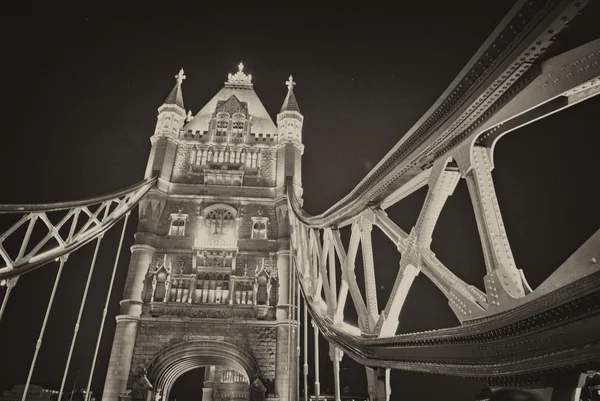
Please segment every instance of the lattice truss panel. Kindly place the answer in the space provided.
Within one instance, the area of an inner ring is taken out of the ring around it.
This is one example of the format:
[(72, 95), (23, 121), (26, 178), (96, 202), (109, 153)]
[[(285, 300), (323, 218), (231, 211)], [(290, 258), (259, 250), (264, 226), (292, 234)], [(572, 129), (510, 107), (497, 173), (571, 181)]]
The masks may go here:
[[(486, 229), (481, 236), (497, 245), (490, 248), (486, 257), (488, 272), (489, 290), (487, 295), (472, 285), (467, 284), (449, 270), (431, 251), (430, 246), (435, 224), (446, 200), (452, 193), (461, 176), (457, 165), (447, 160), (441, 161), (418, 177), (413, 190), (429, 182), (429, 191), (415, 227), (408, 234), (399, 228), (380, 207), (366, 209), (351, 221), (351, 234), (348, 247), (343, 246), (340, 231), (332, 226), (321, 229), (308, 227), (292, 214), (292, 248), (304, 291), (308, 297), (325, 309), (325, 314), (335, 326), (348, 327), (343, 323), (345, 302), (352, 302), (357, 313), (360, 332), (378, 337), (387, 337), (395, 335), (398, 325), (399, 314), (415, 277), (421, 272), (426, 275), (447, 298), (450, 306), (461, 322), (486, 316), (514, 297), (523, 296), (531, 292), (520, 271), (515, 268), (506, 237), (492, 187), (473, 185), (472, 197), (477, 204), (485, 203), (483, 215), (497, 217), (486, 221)], [(377, 296), (372, 240), (372, 228), (380, 229), (402, 254), (398, 272), (389, 298), (380, 311)], [(360, 247), (362, 252), (365, 283), (365, 298), (361, 292), (355, 276), (356, 258)], [(336, 265), (341, 269), (341, 286), (337, 288)], [(466, 180), (475, 180), (471, 173)], [(488, 183), (486, 174), (481, 180)], [(486, 165), (482, 165), (481, 170), (485, 171)]]
[(0, 279), (5, 283), (6, 279), (24, 274), (75, 251), (94, 239), (101, 236), (131, 210), (153, 185), (155, 180), (147, 180), (121, 191), (103, 196), (80, 201), (37, 205), (0, 205), (0, 271)]

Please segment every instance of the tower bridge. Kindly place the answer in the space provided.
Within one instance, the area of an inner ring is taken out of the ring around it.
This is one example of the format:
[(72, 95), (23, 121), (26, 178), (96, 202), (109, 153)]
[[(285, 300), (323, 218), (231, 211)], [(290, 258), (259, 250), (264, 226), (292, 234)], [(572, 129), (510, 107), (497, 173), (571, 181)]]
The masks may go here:
[[(103, 394), (105, 401), (168, 400), (174, 382), (187, 371), (206, 366), (202, 400), (296, 400), (301, 398), (298, 383), (304, 378), (304, 399), (308, 399), (308, 355), (305, 351), (302, 376), (299, 371), (301, 348), (306, 350), (310, 315), (315, 341), (315, 397), (320, 396), (318, 336), (322, 336), (330, 343), (329, 355), (333, 363), (336, 399), (340, 400), (340, 362), (345, 355), (366, 367), (370, 400), (390, 400), (390, 368), (483, 379), (493, 387), (527, 387), (552, 401), (577, 400), (590, 372), (597, 370), (600, 359), (600, 230), (595, 233), (541, 284), (534, 289), (527, 281), (527, 272), (515, 263), (497, 199), (492, 173), (496, 143), (510, 132), (593, 97), (600, 92), (600, 38), (553, 57), (543, 57), (556, 36), (587, 5), (585, 1), (518, 2), (437, 101), (352, 191), (324, 213), (312, 217), (302, 207), (303, 114), (294, 93), (296, 83), (291, 75), (286, 83), (287, 93), (274, 122), (256, 94), (252, 78), (241, 63), (217, 94), (197, 113), (186, 111), (183, 94), (184, 70), (178, 71), (173, 89), (159, 108), (144, 180), (118, 192), (84, 200), (35, 205), (0, 205), (0, 214), (13, 218), (0, 235), (0, 279), (4, 289), (0, 320), (21, 275), (58, 266), (23, 395), (25, 401), (63, 269), (71, 254), (90, 242), (96, 244), (66, 364), (60, 394), (64, 388), (99, 249), (105, 232), (123, 222), (86, 394), (90, 387), (99, 347), (103, 330), (125, 229), (132, 210), (138, 206), (139, 219), (117, 322)], [(432, 233), (446, 201), (463, 178), (467, 184), (485, 260), (484, 291), (458, 277), (431, 251)], [(460, 325), (450, 328), (398, 335), (399, 317), (413, 281), (422, 272), (446, 298)], [(378, 299), (372, 232), (379, 229), (401, 254), (397, 274), (389, 299)], [(422, 187), (428, 191), (415, 226), (405, 233), (385, 211)], [(355, 273), (359, 251), (362, 256), (364, 291), (358, 285)], [(358, 325), (343, 319), (349, 304), (357, 313)], [(342, 240), (343, 227), (351, 227), (348, 241)]]

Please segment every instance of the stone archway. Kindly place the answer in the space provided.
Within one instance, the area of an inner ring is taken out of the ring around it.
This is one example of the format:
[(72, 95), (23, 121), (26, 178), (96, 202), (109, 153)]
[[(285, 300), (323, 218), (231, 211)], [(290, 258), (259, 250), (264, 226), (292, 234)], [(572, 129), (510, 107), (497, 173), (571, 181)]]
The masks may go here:
[(234, 369), (246, 375), (253, 390), (253, 399), (264, 399), (265, 388), (262, 383), (260, 370), (257, 362), (252, 354), (242, 348), (230, 343), (212, 340), (196, 340), (176, 344), (163, 349), (153, 357), (147, 367), (147, 377), (155, 390), (162, 389), (162, 401), (168, 401), (171, 388), (175, 382), (182, 374), (199, 367), (215, 365)]

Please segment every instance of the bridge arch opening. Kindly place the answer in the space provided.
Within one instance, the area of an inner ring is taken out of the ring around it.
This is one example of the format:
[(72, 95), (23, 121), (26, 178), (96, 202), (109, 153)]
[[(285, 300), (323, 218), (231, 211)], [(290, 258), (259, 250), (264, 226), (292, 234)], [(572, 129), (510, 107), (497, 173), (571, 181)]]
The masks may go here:
[(165, 401), (171, 399), (170, 394), (175, 382), (183, 375), (190, 371), (204, 367), (209, 376), (204, 379), (210, 387), (222, 391), (229, 390), (239, 396), (235, 399), (260, 400), (264, 398), (265, 388), (262, 383), (260, 370), (254, 357), (244, 349), (226, 342), (210, 340), (200, 340), (181, 343), (168, 347), (159, 352), (150, 362), (146, 368), (148, 380), (151, 384), (153, 395), (147, 399), (158, 399), (157, 395), (160, 390), (160, 400)]

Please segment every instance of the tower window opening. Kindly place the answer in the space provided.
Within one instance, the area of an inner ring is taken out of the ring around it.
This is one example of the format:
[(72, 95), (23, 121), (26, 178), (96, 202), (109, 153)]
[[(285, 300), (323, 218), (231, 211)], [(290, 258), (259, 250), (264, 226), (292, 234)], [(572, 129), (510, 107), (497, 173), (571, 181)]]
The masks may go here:
[(234, 121), (232, 125), (232, 128), (233, 136), (238, 138), (243, 136), (244, 122), (242, 121)]
[(234, 215), (230, 211), (223, 209), (217, 209), (209, 211), (206, 216), (206, 223), (209, 228), (209, 234), (214, 235), (224, 235), (233, 224), (234, 220)]
[(251, 239), (267, 239), (267, 229), (268, 217), (252, 217), (252, 224)]
[(169, 235), (174, 236), (184, 236), (185, 234), (185, 230), (186, 222), (184, 217), (179, 217), (177, 218), (173, 218), (170, 228), (169, 233)]
[(220, 137), (227, 136), (228, 122), (224, 120), (221, 120), (217, 121), (217, 127), (216, 136)]

